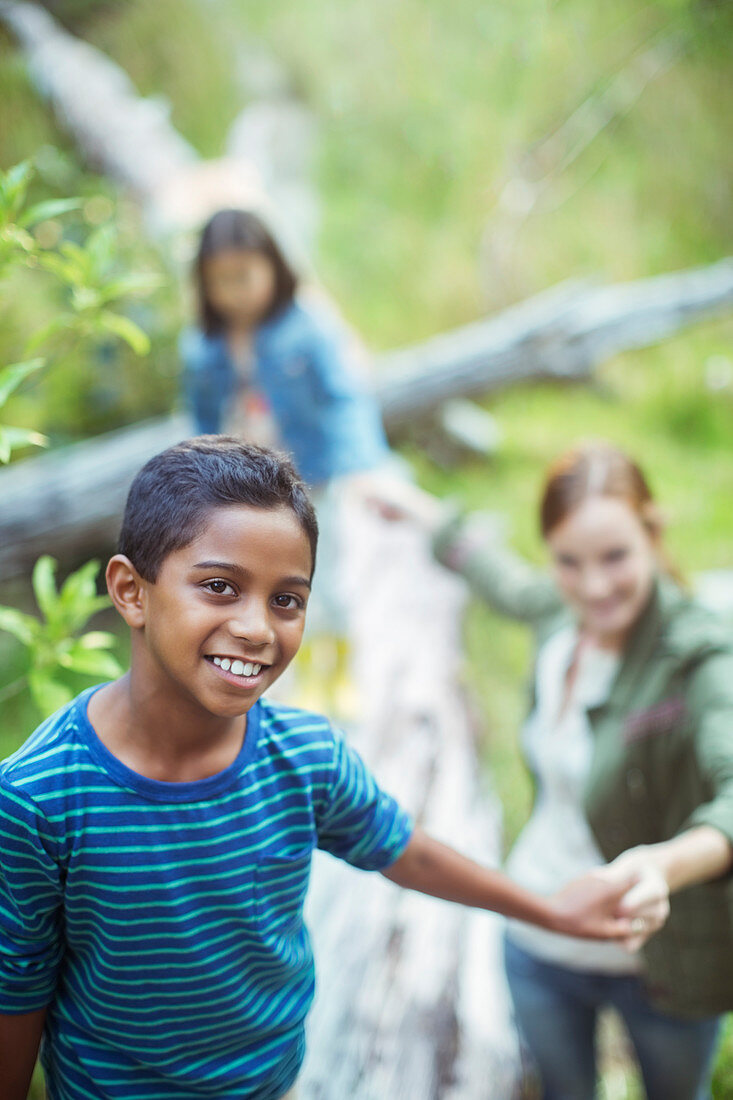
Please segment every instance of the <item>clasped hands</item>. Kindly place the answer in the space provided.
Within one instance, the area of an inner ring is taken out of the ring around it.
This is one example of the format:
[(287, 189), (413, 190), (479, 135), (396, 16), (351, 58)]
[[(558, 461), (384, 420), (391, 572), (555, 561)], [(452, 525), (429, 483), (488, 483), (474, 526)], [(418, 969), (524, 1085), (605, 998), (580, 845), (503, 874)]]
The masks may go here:
[[(613, 890), (618, 899), (614, 904), (613, 917), (626, 919), (629, 929), (628, 934), (614, 937), (630, 953), (638, 951), (651, 936), (663, 926), (669, 914), (669, 884), (650, 848), (642, 845), (628, 850), (611, 863), (597, 868), (563, 889), (554, 898), (561, 907), (575, 907), (581, 897), (587, 902), (589, 910), (594, 903), (603, 902), (604, 890), (606, 902), (611, 899)], [(624, 890), (618, 898), (618, 889)]]
[(650, 937), (664, 925), (670, 912), (668, 881), (649, 848), (642, 845), (627, 851), (598, 872), (610, 881), (617, 881), (629, 874), (635, 875), (638, 879), (622, 898), (618, 910), (631, 919), (632, 934), (621, 942), (628, 952), (638, 951)]

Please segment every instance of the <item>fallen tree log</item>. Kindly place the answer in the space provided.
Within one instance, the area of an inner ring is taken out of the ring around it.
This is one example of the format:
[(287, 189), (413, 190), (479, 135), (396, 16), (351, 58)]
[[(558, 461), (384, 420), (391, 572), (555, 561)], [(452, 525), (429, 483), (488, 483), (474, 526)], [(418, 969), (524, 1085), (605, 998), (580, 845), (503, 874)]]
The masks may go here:
[(575, 380), (587, 379), (601, 362), (620, 352), (653, 345), (693, 322), (733, 312), (733, 259), (727, 258), (713, 265), (615, 285), (596, 287), (575, 283), (562, 284), (489, 318), (436, 337), (414, 347), (382, 356), (378, 363), (380, 379), (376, 389), (387, 425), (396, 428), (413, 417), (428, 412), (450, 397), (483, 394), (510, 384), (540, 378)]
[[(574, 283), (562, 284), (500, 314), (379, 359), (374, 386), (388, 432), (394, 435), (456, 394), (484, 394), (517, 382), (541, 378), (576, 380), (590, 377), (597, 364), (613, 353), (654, 343), (690, 322), (733, 309), (733, 259), (715, 265), (615, 286), (592, 288)], [(0, 471), (0, 578), (23, 572), (50, 545), (60, 554), (71, 555), (106, 547), (117, 524), (128, 485), (142, 462), (157, 450), (192, 433), (192, 425), (184, 414), (176, 414), (33, 457)]]

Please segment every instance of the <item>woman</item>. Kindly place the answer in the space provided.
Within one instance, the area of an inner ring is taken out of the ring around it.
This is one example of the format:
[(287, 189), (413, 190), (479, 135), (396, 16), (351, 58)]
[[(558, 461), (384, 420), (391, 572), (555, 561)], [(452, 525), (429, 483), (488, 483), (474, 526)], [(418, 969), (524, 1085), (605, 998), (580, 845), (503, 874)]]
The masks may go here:
[[(708, 1096), (707, 1084), (722, 1012), (733, 1008), (733, 891), (730, 876), (733, 836), (733, 641), (724, 624), (688, 597), (664, 558), (661, 517), (638, 465), (607, 444), (589, 444), (561, 456), (548, 471), (540, 509), (541, 529), (552, 559), (552, 577), (541, 575), (507, 551), (480, 517), (448, 518), (433, 499), (415, 492), (403, 509), (433, 530), (436, 557), (465, 577), (474, 592), (503, 614), (525, 621), (535, 632), (537, 644), (530, 712), (523, 729), (523, 746), (538, 789), (533, 811), (508, 860), (508, 872), (523, 886), (546, 892), (596, 864), (615, 861), (605, 873), (612, 875), (633, 869), (640, 879), (625, 900), (636, 916), (631, 952), (613, 944), (591, 944), (510, 922), (506, 937), (506, 968), (518, 1023), (537, 1064), (545, 1100), (588, 1100), (596, 1094), (594, 1035), (599, 1009), (612, 1004), (624, 1019), (635, 1047), (649, 1100), (691, 1100)], [(669, 918), (657, 933), (659, 907), (669, 896)]]

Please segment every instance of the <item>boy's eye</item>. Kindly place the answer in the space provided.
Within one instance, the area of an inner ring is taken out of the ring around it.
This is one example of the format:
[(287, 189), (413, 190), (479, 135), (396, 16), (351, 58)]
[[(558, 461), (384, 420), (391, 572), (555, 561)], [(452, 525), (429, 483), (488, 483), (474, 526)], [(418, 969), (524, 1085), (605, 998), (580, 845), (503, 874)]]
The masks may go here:
[(208, 590), (218, 595), (228, 594), (229, 592), (233, 593), (234, 589), (230, 583), (222, 579), (215, 579), (205, 583), (204, 587)]
[(623, 560), (627, 553), (626, 548), (616, 548), (606, 553), (606, 561), (609, 563), (617, 563)]
[(301, 597), (288, 593), (284, 593), (274, 597), (274, 602), (277, 607), (288, 610), (292, 610), (301, 609), (305, 606), (304, 601)]

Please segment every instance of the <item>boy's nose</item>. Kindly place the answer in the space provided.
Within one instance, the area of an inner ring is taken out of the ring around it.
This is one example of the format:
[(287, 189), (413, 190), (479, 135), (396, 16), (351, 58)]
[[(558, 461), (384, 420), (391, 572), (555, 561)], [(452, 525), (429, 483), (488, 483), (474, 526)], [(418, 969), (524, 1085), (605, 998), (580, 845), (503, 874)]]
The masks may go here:
[(249, 641), (252, 645), (264, 645), (274, 641), (275, 633), (272, 626), (267, 608), (253, 603), (245, 609), (239, 609), (237, 615), (230, 620), (229, 627), (233, 636)]

